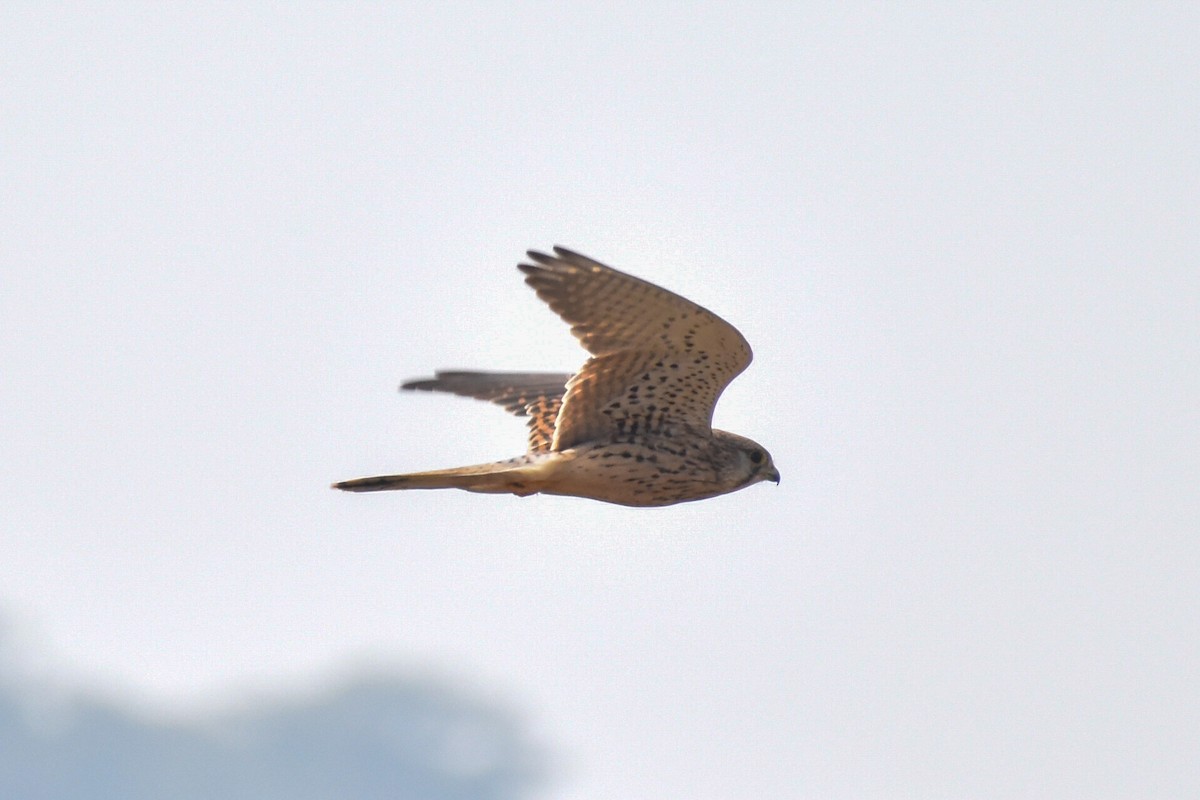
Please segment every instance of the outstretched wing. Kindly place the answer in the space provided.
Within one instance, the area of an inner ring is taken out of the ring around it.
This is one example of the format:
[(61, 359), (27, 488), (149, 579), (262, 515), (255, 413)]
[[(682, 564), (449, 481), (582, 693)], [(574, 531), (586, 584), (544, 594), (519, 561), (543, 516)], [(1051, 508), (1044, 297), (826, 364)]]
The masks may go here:
[(408, 381), (401, 385), (401, 390), (417, 390), (443, 392), (489, 401), (501, 406), (515, 416), (529, 416), (529, 452), (549, 451), (554, 434), (555, 422), (570, 375), (554, 373), (481, 372), (465, 371), (438, 371), (434, 378)]
[(567, 385), (555, 428), (552, 450), (561, 450), (595, 439), (642, 433), (666, 433), (683, 428), (709, 433), (714, 406), (723, 389), (752, 361), (749, 344), (735, 328), (711, 312), (671, 292), (556, 245), (553, 256), (530, 250), (528, 256), (535, 264), (519, 264), (527, 282), (571, 328), (591, 357)]

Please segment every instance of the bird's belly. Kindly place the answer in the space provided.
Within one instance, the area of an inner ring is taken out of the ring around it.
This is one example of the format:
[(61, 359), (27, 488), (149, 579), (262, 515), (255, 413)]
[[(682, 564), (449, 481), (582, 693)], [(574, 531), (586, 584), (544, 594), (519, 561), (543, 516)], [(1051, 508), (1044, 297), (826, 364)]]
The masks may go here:
[(543, 493), (584, 497), (627, 506), (661, 506), (710, 497), (730, 490), (719, 485), (715, 470), (702, 459), (688, 454), (636, 443), (609, 443), (597, 445), (586, 445), (563, 451), (541, 489)]

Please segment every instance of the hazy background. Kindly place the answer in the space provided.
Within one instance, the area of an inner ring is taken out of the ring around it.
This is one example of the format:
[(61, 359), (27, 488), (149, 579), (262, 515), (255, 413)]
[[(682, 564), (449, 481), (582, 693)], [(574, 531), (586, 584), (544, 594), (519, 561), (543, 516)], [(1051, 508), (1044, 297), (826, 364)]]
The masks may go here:
[[(197, 769), (154, 755), (164, 729), (183, 731), (180, 752), (276, 770), (247, 797), (301, 797), (284, 779), (342, 742), (352, 762), (320, 797), (375, 797), (354, 781), (383, 775), (398, 747), (378, 753), (331, 722), (315, 750), (287, 744), (288, 722), (258, 744), (211, 735), (212, 725), (265, 725), (297, 708), (336, 713), (359, 675), (378, 675), (376, 710), (409, 695), (499, 720), (502, 783), (449, 796), (591, 798), (1193, 797), (1200, 793), (1200, 543), (1200, 66), (1196, 4), (605, 4), (4, 4), (0, 9), (0, 612), (8, 623), (5, 747), (40, 748), (89, 779), (87, 748), (61, 744), (75, 734), (124, 741), (86, 715), (105, 707), (128, 734), (125, 762), (157, 764), (180, 787)], [(584, 354), (513, 269), (525, 249), (560, 243), (685, 294), (739, 326), (757, 358), (721, 401), (715, 423), (767, 445), (784, 480), (698, 504), (640, 511), (563, 498), (492, 497), (453, 492), (351, 496), (327, 489), (333, 479), (490, 460), (522, 451), (524, 428), (497, 408), (450, 397), (396, 395), (397, 382), (443, 368), (572, 370)], [(404, 703), (375, 738), (408, 724)], [(11, 780), (31, 780), (32, 757)]]

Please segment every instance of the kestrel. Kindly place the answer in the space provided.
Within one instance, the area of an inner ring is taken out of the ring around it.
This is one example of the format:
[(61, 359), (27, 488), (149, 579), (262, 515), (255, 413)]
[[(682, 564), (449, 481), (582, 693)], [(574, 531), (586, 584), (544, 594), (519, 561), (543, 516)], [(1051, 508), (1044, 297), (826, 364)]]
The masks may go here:
[(333, 484), (333, 488), (359, 492), (410, 489), (460, 488), (473, 492), (578, 496), (628, 506), (663, 506), (725, 494), (764, 480), (780, 481), (768, 451), (748, 438), (711, 428), (712, 412), (722, 390), (752, 362), (751, 348), (735, 328), (711, 312), (671, 292), (556, 245), (553, 256), (529, 250), (530, 264), (519, 264), (527, 283), (566, 323), (591, 356), (576, 374), (491, 372), (437, 372), (435, 378), (405, 382), (401, 389), (445, 392), (495, 402), (517, 416), (529, 416), (529, 452), (504, 461), (433, 471), (354, 479)]

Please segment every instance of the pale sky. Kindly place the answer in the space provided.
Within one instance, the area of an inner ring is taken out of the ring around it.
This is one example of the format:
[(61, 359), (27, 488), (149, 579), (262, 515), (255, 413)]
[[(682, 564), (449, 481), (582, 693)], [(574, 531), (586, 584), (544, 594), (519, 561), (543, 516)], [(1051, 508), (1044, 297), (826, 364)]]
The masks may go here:
[[(257, 691), (315, 684), (367, 664), (439, 673), (516, 707), (557, 764), (547, 798), (1185, 797), (1200, 794), (1195, 758), (1200, 735), (1200, 391), (1200, 12), (1195, 4), (304, 4), (8, 4), (0, 9), (0, 471), (0, 614), (21, 631), (45, 672), (164, 714), (190, 714)], [(634, 510), (579, 500), (431, 492), (349, 496), (327, 488), (337, 478), (489, 461), (522, 451), (523, 425), (482, 402), (395, 392), (398, 382), (444, 368), (573, 370), (585, 354), (514, 269), (526, 249), (565, 245), (695, 299), (743, 330), (757, 357), (719, 404), (715, 423), (770, 448), (783, 481), (672, 509)]]

